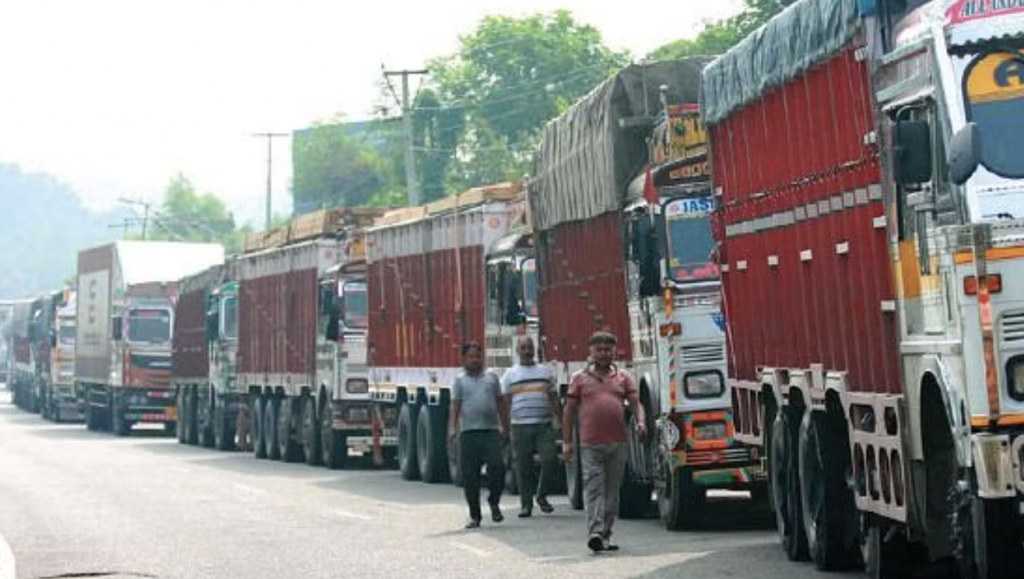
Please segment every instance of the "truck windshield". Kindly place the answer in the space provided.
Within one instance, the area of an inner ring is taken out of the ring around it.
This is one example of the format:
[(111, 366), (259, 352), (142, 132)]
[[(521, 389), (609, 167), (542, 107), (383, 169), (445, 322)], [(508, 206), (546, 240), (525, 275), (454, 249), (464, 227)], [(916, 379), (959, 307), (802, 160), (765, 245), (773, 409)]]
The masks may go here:
[(1008, 50), (985, 53), (977, 56), (967, 65), (963, 87), (968, 119), (978, 125), (981, 142), (981, 162), (991, 172), (1002, 177), (1014, 179), (1024, 178), (1024, 164), (1020, 152), (1024, 147), (1024, 53)]
[(719, 269), (712, 259), (714, 241), (712, 236), (710, 214), (712, 207), (711, 197), (707, 196), (671, 200), (664, 206), (668, 249), (668, 265), (669, 275), (675, 282), (686, 283), (713, 281), (719, 279)]
[(137, 343), (163, 343), (169, 341), (171, 332), (170, 313), (168, 309), (146, 308), (136, 308), (130, 310), (128, 318), (128, 340)]
[(76, 325), (72, 322), (70, 323), (61, 323), (59, 327), (58, 338), (59, 344), (64, 345), (73, 345), (76, 337)]
[(238, 320), (237, 297), (232, 296), (224, 299), (222, 306), (222, 313), (221, 317), (222, 323), (222, 336), (226, 339), (235, 339), (238, 335)]
[(350, 328), (364, 328), (368, 327), (368, 297), (366, 284), (362, 282), (350, 282), (343, 285), (342, 307), (343, 321), (345, 327)]
[(531, 317), (538, 317), (538, 299), (537, 297), (538, 289), (536, 263), (535, 259), (530, 258), (523, 261), (521, 266), (523, 286), (523, 305), (526, 316)]

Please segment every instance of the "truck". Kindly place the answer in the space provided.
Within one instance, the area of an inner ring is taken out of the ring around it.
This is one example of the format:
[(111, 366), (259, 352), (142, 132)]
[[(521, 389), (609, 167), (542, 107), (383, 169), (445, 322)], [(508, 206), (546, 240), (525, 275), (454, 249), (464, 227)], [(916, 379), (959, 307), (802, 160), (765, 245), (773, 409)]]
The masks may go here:
[(499, 374), (513, 363), (514, 339), (535, 320), (532, 250), (520, 183), (503, 183), (471, 189), (425, 205), (395, 210), (384, 215), (367, 233), (368, 246), (369, 352), (370, 395), (374, 403), (374, 422), (380, 433), (381, 452), (396, 458), (402, 478), (432, 483), (460, 480), (457, 453), (448, 453), (446, 432), (452, 385), (462, 366), (460, 348), (466, 342), (486, 343), (488, 366)]
[(158, 241), (118, 241), (79, 251), (77, 263), (75, 366), (76, 389), (83, 399), (86, 425), (89, 430), (109, 430), (120, 437), (130, 435), (133, 425), (142, 423), (162, 425), (166, 431), (176, 426), (177, 410), (170, 387), (171, 341), (178, 279), (224, 260), (224, 249), (220, 244)]
[(10, 372), (9, 368), (11, 361), (10, 327), (12, 311), (13, 306), (10, 300), (0, 300), (0, 382), (7, 384), (9, 381)]
[(1020, 154), (1024, 122), (1024, 10), (1019, 3), (987, 0), (911, 1), (800, 0), (704, 69), (700, 105), (710, 141), (715, 202), (715, 230), (729, 340), (729, 375), (737, 439), (752, 446), (766, 462), (780, 541), (787, 555), (829, 569), (863, 564), (871, 577), (903, 577), (924, 566), (948, 567), (965, 577), (1004, 578), (1024, 576), (1024, 470), (1024, 349), (1020, 284), (1024, 284), (1024, 158)]
[(34, 376), (34, 363), (30, 337), (30, 323), (32, 312), (33, 298), (25, 298), (12, 301), (9, 329), (10, 335), (10, 347), (9, 386), (12, 392), (12, 400), (17, 407), (32, 412), (37, 411), (37, 402), (33, 394)]
[(70, 288), (44, 293), (32, 302), (31, 318), (29, 331), (34, 373), (32, 393), (36, 408), (44, 418), (55, 420), (76, 420), (80, 418), (79, 406), (74, 386), (74, 354), (75, 314), (74, 293)]
[(300, 217), (250, 247), (250, 251), (232, 259), (227, 270), (236, 289), (221, 294), (224, 301), (237, 294), (238, 339), (233, 386), (247, 411), (255, 457), (340, 468), (350, 465), (352, 455), (371, 456), (372, 424), (365, 355), (366, 296), (363, 231), (383, 211), (376, 209), (329, 209)]
[[(588, 366), (588, 340), (593, 331), (604, 330), (618, 336), (617, 362), (634, 374), (651, 435), (640, 440), (632, 427), (626, 476), (620, 491), (619, 515), (624, 518), (644, 517), (655, 493), (661, 520), (672, 530), (700, 525), (707, 488), (751, 490), (759, 499), (767, 495), (757, 453), (734, 439), (730, 392), (726, 382), (725, 329), (721, 309), (719, 273), (711, 255), (710, 193), (705, 136), (696, 108), (701, 67), (708, 61), (698, 58), (629, 66), (617, 73), (544, 128), (535, 170), (529, 186), (538, 269), (541, 356), (558, 370), (558, 379), (564, 391), (574, 373)], [(582, 477), (578, 454), (566, 472), (571, 505), (582, 509)], [(636, 414), (628, 410), (631, 425)]]

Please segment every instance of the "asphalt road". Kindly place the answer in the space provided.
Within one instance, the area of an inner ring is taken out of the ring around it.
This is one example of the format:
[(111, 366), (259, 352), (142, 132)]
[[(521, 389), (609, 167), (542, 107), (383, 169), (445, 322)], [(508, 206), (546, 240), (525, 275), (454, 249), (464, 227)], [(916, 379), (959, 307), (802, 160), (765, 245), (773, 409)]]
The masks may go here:
[[(518, 520), (518, 497), (504, 498), (506, 521), (469, 532), (462, 529), (466, 514), (460, 490), (450, 485), (431, 485), (402, 481), (396, 472), (360, 470), (333, 472), (318, 468), (256, 460), (246, 453), (225, 453), (178, 445), (174, 439), (138, 432), (126, 440), (86, 431), (82, 425), (55, 425), (15, 409), (0, 390), (0, 579), (69, 577), (242, 578), (545, 578), (657, 577), (783, 579), (823, 576), (810, 565), (787, 562), (777, 543), (769, 513), (751, 511), (749, 503), (734, 496), (714, 497), (707, 530), (695, 533), (667, 533), (656, 519), (618, 522), (615, 535), (622, 551), (595, 555), (586, 550), (582, 512), (569, 510), (564, 497), (554, 497), (555, 513)], [(17, 562), (14, 575), (3, 553), (4, 539)]]

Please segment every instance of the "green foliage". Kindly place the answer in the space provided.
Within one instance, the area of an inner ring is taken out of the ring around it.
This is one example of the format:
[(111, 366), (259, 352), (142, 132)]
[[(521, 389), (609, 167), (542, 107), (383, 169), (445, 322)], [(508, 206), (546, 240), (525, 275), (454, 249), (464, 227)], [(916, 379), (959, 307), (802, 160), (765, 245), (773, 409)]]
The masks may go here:
[(746, 0), (744, 10), (735, 16), (709, 25), (695, 38), (677, 40), (657, 48), (647, 56), (652, 60), (664, 60), (702, 55), (717, 55), (725, 52), (786, 7), (798, 0)]
[(421, 181), (425, 199), (479, 185), (520, 177), (526, 173), (542, 126), (628, 61), (628, 55), (614, 52), (604, 45), (600, 32), (592, 26), (577, 23), (568, 11), (561, 10), (546, 14), (537, 14), (527, 17), (491, 16), (484, 18), (473, 33), (462, 38), (458, 53), (431, 61), (430, 90), (422, 93), (416, 104), (416, 125), (422, 132), (417, 134), (419, 149), (418, 163), (423, 166)]
[(339, 118), (332, 121), (318, 123), (311, 128), (296, 132), (293, 141), (293, 204), (298, 214), (326, 207), (344, 206), (352, 207), (365, 205), (377, 192), (392, 186), (394, 182), (393, 166), (384, 160), (369, 140), (373, 135), (364, 124), (345, 123)]
[(242, 231), (236, 231), (233, 217), (222, 200), (210, 193), (199, 194), (188, 178), (179, 173), (172, 178), (166, 189), (159, 209), (148, 215), (143, 214), (147, 227), (146, 238), (156, 240), (208, 242), (221, 242), (229, 251), (236, 251), (241, 248)]

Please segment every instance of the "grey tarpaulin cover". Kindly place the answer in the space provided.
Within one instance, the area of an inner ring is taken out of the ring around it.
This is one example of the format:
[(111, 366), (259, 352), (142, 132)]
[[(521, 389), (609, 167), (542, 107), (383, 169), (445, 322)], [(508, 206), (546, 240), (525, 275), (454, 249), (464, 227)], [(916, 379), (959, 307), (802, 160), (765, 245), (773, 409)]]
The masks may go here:
[(691, 58), (628, 66), (607, 80), (544, 128), (533, 175), (529, 184), (529, 196), (536, 230), (547, 230), (561, 223), (581, 220), (622, 208), (630, 180), (646, 164), (648, 154), (646, 140), (650, 135), (650, 126), (642, 128), (620, 128), (620, 119), (644, 116), (655, 117), (660, 111), (659, 86), (666, 84), (668, 104), (697, 103), (701, 70), (710, 58)]
[(801, 0), (785, 10), (706, 67), (703, 74), (700, 104), (705, 125), (714, 125), (732, 112), (759, 98), (772, 88), (780, 86), (845, 46), (860, 32), (861, 24), (858, 9), (858, 0)]

